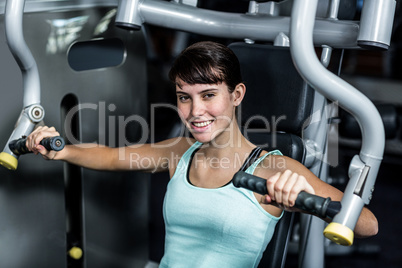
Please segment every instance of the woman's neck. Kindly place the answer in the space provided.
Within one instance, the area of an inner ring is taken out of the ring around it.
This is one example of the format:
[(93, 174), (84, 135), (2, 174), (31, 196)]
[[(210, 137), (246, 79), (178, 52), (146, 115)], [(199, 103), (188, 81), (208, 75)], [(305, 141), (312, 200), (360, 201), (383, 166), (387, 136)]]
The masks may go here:
[(224, 132), (213, 140), (208, 143), (203, 143), (202, 150), (205, 156), (212, 157), (222, 158), (223, 157), (227, 157), (236, 153), (250, 152), (251, 149), (255, 147), (253, 144), (244, 137), (239, 128), (237, 122), (236, 122), (230, 126), (233, 128)]

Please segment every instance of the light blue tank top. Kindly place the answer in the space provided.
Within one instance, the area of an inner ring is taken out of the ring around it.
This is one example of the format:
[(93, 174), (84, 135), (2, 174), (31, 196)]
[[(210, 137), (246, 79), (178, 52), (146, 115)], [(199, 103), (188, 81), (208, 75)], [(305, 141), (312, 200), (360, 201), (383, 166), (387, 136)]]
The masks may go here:
[[(165, 252), (160, 264), (159, 268), (212, 268), (216, 267), (223, 268), (246, 268), (257, 267), (264, 251), (272, 236), (277, 222), (280, 218), (267, 213), (260, 205), (252, 191), (241, 188), (237, 188), (231, 183), (219, 188), (211, 189), (196, 187), (189, 183), (187, 179), (188, 168), (192, 153), (203, 144), (197, 142), (184, 153), (168, 186), (164, 202), (163, 210), (166, 229)], [(280, 151), (273, 151), (259, 158), (245, 172), (253, 174), (256, 167), (269, 154), (281, 155)]]

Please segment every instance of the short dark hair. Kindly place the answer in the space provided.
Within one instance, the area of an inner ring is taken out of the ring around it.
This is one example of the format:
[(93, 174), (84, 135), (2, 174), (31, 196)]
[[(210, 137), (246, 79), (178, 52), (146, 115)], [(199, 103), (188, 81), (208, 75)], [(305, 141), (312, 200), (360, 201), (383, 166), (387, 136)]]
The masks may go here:
[(234, 52), (224, 45), (214, 42), (208, 41), (204, 41), (193, 44), (181, 52), (174, 62), (169, 74), (169, 79), (174, 83), (176, 83), (176, 79), (178, 78), (189, 84), (216, 84), (225, 82), (228, 87), (229, 92), (233, 92), (235, 88), (242, 80), (239, 61)]

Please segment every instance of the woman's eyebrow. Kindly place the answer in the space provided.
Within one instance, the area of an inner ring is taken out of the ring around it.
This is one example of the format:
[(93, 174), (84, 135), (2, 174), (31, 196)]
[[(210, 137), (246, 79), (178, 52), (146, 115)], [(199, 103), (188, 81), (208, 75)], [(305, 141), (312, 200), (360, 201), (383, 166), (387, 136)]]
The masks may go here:
[(218, 91), (218, 89), (216, 88), (208, 88), (210, 89), (201, 90), (203, 91), (199, 92), (199, 94), (202, 94), (208, 92), (214, 91)]
[[(209, 89), (205, 89), (199, 92), (198, 93), (198, 94), (202, 94), (208, 92), (214, 91), (218, 91), (218, 89), (216, 88), (207, 88)], [(188, 94), (188, 93), (184, 91), (180, 88), (181, 89), (176, 89), (176, 93), (187, 94)]]

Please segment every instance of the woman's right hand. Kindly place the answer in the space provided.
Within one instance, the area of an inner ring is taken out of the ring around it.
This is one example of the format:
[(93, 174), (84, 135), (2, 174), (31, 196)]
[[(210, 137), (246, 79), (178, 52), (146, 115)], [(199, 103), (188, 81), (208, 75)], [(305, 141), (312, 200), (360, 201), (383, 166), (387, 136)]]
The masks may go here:
[(52, 151), (48, 151), (44, 146), (40, 145), (40, 141), (45, 138), (48, 138), (56, 136), (60, 136), (60, 135), (56, 130), (54, 127), (40, 126), (39, 126), (28, 136), (26, 140), (26, 144), (27, 148), (35, 154), (41, 154), (45, 160), (51, 160), (55, 158), (55, 157), (58, 152)]

